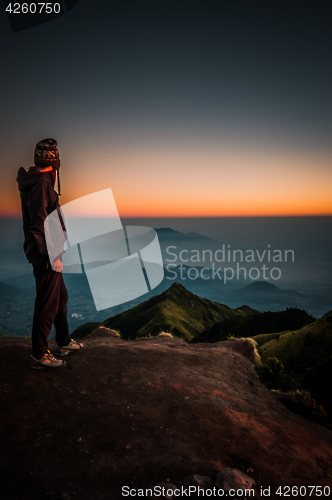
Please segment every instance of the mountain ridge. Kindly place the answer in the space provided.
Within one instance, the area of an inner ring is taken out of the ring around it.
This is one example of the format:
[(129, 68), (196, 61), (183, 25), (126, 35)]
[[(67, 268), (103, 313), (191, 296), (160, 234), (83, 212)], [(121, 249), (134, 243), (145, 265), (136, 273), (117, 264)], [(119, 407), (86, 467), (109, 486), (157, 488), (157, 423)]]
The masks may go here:
[(288, 289), (282, 289), (276, 285), (265, 280), (261, 281), (258, 280), (246, 285), (238, 290), (245, 294), (246, 292), (253, 293), (270, 293), (281, 294), (283, 293), (288, 294), (292, 294), (300, 297), (304, 295), (294, 290)]
[(137, 338), (155, 336), (162, 332), (169, 333), (186, 341), (203, 342), (215, 342), (224, 340), (230, 335), (247, 337), (261, 333), (279, 332), (288, 329), (298, 329), (315, 320), (315, 319), (304, 311), (296, 308), (289, 308), (283, 311), (262, 313), (246, 305), (235, 308), (206, 299), (194, 294), (186, 289), (183, 285), (176, 282), (160, 294), (156, 295), (134, 307), (109, 318), (100, 323), (93, 322), (81, 326), (71, 334), (75, 338), (81, 338), (95, 330), (98, 324), (119, 331), (123, 339), (130, 340)]
[(158, 237), (161, 236), (162, 238), (166, 237), (170, 237), (192, 239), (199, 239), (209, 241), (216, 241), (211, 238), (204, 235), (202, 235), (193, 231), (187, 232), (189, 233), (184, 233), (180, 231), (175, 230), (169, 227), (161, 227), (159, 228), (155, 228), (156, 231), (158, 235)]
[(270, 358), (277, 358), (283, 365), (287, 373), (289, 373), (299, 385), (309, 391), (316, 400), (321, 403), (330, 416), (332, 413), (332, 390), (331, 386), (332, 372), (332, 311), (328, 311), (324, 316), (313, 322), (298, 329), (267, 335), (260, 335), (252, 337), (260, 346), (261, 361), (265, 362)]
[(109, 328), (120, 331), (122, 337), (127, 340), (144, 336), (154, 336), (162, 332), (167, 332), (177, 337), (190, 341), (200, 333), (217, 321), (235, 316), (245, 316), (258, 313), (248, 306), (244, 309), (233, 309), (228, 306), (204, 299), (190, 292), (182, 285), (176, 282), (165, 291), (159, 295), (153, 297), (129, 310), (112, 317), (104, 321), (102, 325)]

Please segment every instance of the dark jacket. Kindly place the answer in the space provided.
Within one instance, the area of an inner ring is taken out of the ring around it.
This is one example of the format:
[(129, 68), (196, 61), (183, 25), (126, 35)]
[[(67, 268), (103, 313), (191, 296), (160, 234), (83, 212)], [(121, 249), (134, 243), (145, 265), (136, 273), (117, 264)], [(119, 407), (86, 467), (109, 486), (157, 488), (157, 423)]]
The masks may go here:
[(54, 189), (54, 177), (53, 172), (42, 172), (26, 171), (22, 166), (18, 172), (17, 179), (19, 192), (20, 190), (24, 235), (25, 239), (23, 247), (28, 260), (32, 263), (36, 262), (41, 259), (47, 259), (48, 255), (45, 237), (44, 224), (45, 219), (51, 212), (59, 208), (58, 195)]

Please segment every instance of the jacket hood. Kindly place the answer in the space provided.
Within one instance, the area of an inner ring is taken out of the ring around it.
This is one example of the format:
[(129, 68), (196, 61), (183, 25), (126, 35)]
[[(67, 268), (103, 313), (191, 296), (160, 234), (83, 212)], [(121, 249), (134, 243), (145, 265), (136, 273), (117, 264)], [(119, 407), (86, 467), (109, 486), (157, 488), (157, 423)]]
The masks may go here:
[(30, 188), (33, 185), (40, 182), (40, 176), (43, 175), (43, 180), (47, 180), (53, 188), (54, 182), (53, 172), (28, 172), (25, 168), (21, 167), (18, 171), (17, 178), (16, 178), (18, 185), (18, 191), (23, 192)]

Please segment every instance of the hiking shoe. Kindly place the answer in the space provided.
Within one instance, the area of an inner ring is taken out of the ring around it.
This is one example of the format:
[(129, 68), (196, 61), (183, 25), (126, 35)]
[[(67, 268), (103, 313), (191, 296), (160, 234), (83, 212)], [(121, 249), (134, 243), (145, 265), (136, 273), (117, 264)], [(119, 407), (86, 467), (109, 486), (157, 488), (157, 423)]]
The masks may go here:
[(66, 366), (66, 362), (63, 360), (56, 359), (50, 352), (51, 351), (47, 351), (41, 359), (37, 359), (33, 356), (31, 356), (32, 360), (31, 361), (31, 365), (32, 369), (56, 369), (61, 368)]
[(66, 346), (59, 347), (56, 353), (57, 355), (61, 356), (65, 356), (73, 352), (76, 352), (81, 350), (84, 348), (84, 344), (76, 342), (75, 340), (71, 339), (68, 345)]

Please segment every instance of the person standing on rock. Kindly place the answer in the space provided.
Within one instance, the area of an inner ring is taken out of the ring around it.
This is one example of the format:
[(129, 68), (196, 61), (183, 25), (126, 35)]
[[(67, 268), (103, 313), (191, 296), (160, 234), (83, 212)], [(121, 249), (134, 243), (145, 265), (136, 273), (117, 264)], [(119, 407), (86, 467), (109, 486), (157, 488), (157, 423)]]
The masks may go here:
[(51, 262), (48, 255), (44, 227), (44, 222), (47, 216), (55, 210), (59, 211), (58, 195), (54, 188), (55, 180), (58, 174), (58, 190), (60, 195), (60, 186), (59, 177), (60, 161), (56, 140), (48, 138), (37, 143), (34, 155), (34, 166), (28, 169), (20, 168), (17, 176), (18, 188), (20, 192), (24, 235), (24, 251), (28, 260), (32, 264), (36, 285), (36, 296), (33, 319), (32, 332), (32, 345), (31, 368), (36, 369), (57, 369), (66, 366), (66, 362), (53, 356), (48, 349), (48, 339), (53, 323), (56, 331), (56, 341), (58, 346), (57, 355), (62, 356), (81, 350), (84, 346), (70, 338), (67, 316), (68, 293), (64, 282), (62, 273), (63, 267), (61, 259), (61, 254)]

